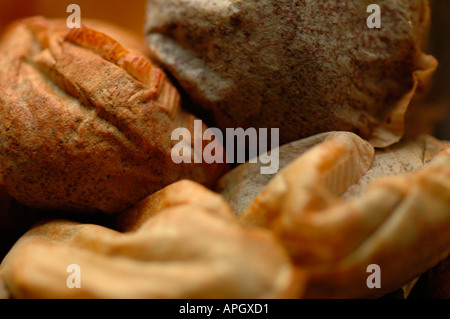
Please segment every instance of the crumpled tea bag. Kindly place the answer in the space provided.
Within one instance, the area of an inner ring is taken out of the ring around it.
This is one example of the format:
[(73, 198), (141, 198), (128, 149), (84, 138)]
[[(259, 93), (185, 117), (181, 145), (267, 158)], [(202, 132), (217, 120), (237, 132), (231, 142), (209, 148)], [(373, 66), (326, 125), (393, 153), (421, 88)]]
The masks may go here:
[(280, 128), (280, 140), (282, 144), (323, 132), (336, 130), (356, 132), (377, 147), (384, 147), (400, 140), (403, 134), (405, 112), (416, 93), (426, 87), (438, 61), (422, 52), (430, 20), (430, 12), (427, 0), (380, 0), (382, 28), (370, 29), (366, 22), (370, 14), (366, 9), (373, 1), (350, 0), (342, 1), (316, 0), (262, 0), (258, 1), (238, 0), (148, 0), (146, 38), (153, 57), (175, 77), (195, 104), (212, 116), (214, 125), (222, 129), (230, 127)]
[[(118, 218), (118, 227), (127, 232), (123, 233), (102, 226), (61, 220), (43, 222), (32, 229), (17, 242), (0, 266), (0, 291), (2, 282), (13, 298), (170, 298), (299, 298), (303, 292), (304, 283), (302, 273), (293, 267), (290, 257), (284, 248), (271, 232), (263, 229), (244, 227), (237, 222), (226, 202), (218, 195), (191, 181), (180, 181), (165, 188), (124, 213), (126, 217)], [(80, 276), (80, 289), (69, 289), (66, 283), (70, 274), (66, 270), (69, 265), (78, 265)]]
[[(350, 135), (342, 134), (326, 140), (302, 155), (279, 172), (258, 195), (239, 219), (243, 224), (271, 229), (283, 243), (292, 257), (296, 266), (307, 274), (305, 298), (377, 298), (403, 287), (447, 257), (450, 252), (450, 156), (450, 148), (445, 143), (438, 153), (418, 171), (375, 178), (364, 189), (360, 195), (343, 200), (341, 196), (350, 185), (366, 173), (371, 161), (367, 156), (371, 150)], [(381, 278), (380, 286), (374, 289), (366, 283), (372, 266), (378, 266)], [(411, 160), (412, 166), (430, 158), (430, 147), (421, 152), (420, 160)], [(377, 169), (384, 166), (385, 162), (381, 161), (381, 165), (374, 168), (372, 175), (377, 175)], [(415, 150), (413, 145), (407, 143), (405, 149)]]
[(407, 136), (398, 143), (384, 149), (380, 149), (376, 150), (373, 160), (369, 169), (355, 185), (350, 186), (342, 196), (343, 199), (352, 198), (362, 195), (364, 191), (371, 181), (381, 177), (395, 175), (410, 172), (417, 172), (426, 164), (432, 160), (440, 151), (450, 146), (449, 142), (439, 140), (429, 135)]
[[(121, 212), (153, 193), (178, 180), (185, 178), (210, 186), (227, 170), (227, 165), (218, 163), (175, 163), (172, 157), (172, 149), (176, 143), (171, 136), (175, 129), (183, 127), (193, 133), (196, 117), (182, 109), (180, 94), (163, 71), (146, 57), (147, 50), (133, 33), (100, 21), (82, 20), (96, 28), (108, 33), (106, 34), (83, 24), (80, 28), (68, 29), (65, 20), (31, 17), (13, 23), (5, 32), (0, 43), (0, 182), (15, 199), (30, 207), (46, 210), (61, 210), (80, 213), (101, 212), (109, 214)], [(193, 158), (202, 155), (192, 144), (187, 146), (191, 153), (176, 156)], [(201, 132), (207, 128), (203, 123)], [(117, 41), (124, 39), (123, 45)]]
[[(342, 194), (342, 199), (348, 199), (360, 196), (371, 181), (380, 177), (418, 171), (446, 146), (449, 142), (441, 141), (429, 135), (407, 136), (399, 142), (389, 147), (375, 150), (372, 160), (363, 175)], [(261, 160), (256, 163), (248, 162), (240, 165), (223, 176), (217, 184), (216, 191), (220, 193), (227, 199), (236, 215), (241, 215), (258, 195), (275, 176), (260, 174)], [(279, 149), (279, 166), (281, 170), (307, 151), (329, 139), (336, 136), (351, 133), (335, 132), (326, 132), (283, 145)]]

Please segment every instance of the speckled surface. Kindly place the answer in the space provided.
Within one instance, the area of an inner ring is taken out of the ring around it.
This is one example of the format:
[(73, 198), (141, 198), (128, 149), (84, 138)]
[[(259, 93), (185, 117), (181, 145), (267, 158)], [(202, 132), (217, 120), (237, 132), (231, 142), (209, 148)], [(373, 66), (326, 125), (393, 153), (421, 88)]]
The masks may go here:
[[(69, 30), (65, 28), (65, 21), (50, 21), (43, 18), (31, 18), (16, 24), (7, 31), (0, 45), (0, 181), (12, 197), (33, 208), (85, 212), (100, 211), (108, 213), (120, 212), (152, 193), (171, 183), (183, 178), (195, 180), (206, 185), (214, 183), (220, 170), (216, 164), (175, 164), (171, 158), (171, 150), (176, 142), (171, 140), (171, 132), (178, 127), (192, 128), (194, 117), (181, 110), (179, 94), (160, 69), (152, 65), (142, 54), (136, 53), (136, 48), (143, 47), (139, 42), (128, 51), (113, 39), (87, 28)], [(128, 33), (127, 41), (132, 43), (132, 35)], [(110, 29), (110, 36), (115, 37), (114, 28)], [(127, 34), (122, 31), (117, 33), (120, 38)]]
[(260, 0), (219, 0), (206, 2), (197, 0), (149, 0), (147, 8), (147, 41), (154, 56), (174, 75), (197, 105), (212, 112), (215, 124), (221, 128), (232, 127), (279, 127), (282, 144), (322, 132), (334, 130), (347, 130), (355, 132), (368, 139), (376, 128), (388, 124), (388, 132), (394, 125), (400, 127), (395, 134), (377, 142), (382, 147), (399, 139), (402, 132), (403, 115), (396, 118), (389, 116), (399, 102), (413, 87), (413, 72), (424, 67), (420, 62), (420, 48), (429, 20), (428, 0), (377, 1), (382, 10), (382, 29), (369, 29), (366, 24), (367, 6), (374, 1), (364, 0), (331, 1), (327, 0)]

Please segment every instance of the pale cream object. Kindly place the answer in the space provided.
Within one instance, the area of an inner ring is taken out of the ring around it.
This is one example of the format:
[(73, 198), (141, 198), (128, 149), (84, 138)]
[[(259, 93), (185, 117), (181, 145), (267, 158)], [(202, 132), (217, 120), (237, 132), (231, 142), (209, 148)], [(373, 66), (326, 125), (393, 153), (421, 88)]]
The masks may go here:
[[(357, 148), (358, 141), (352, 146), (347, 135), (328, 140), (307, 152), (281, 171), (266, 187), (242, 216), (241, 220), (244, 224), (269, 228), (283, 241), (298, 268), (307, 272), (308, 280), (305, 298), (359, 298), (380, 297), (405, 285), (445, 258), (450, 252), (450, 156), (450, 150), (446, 147), (429, 163), (418, 172), (391, 176), (376, 180), (367, 187), (362, 196), (344, 202), (339, 196), (355, 179), (363, 176), (370, 164), (368, 157), (370, 149)], [(373, 263), (381, 266), (381, 289), (369, 289), (366, 283), (368, 276), (367, 267)]]
[(411, 136), (403, 138), (400, 142), (384, 149), (377, 149), (374, 156), (373, 161), (369, 169), (359, 181), (354, 185), (350, 186), (342, 197), (345, 199), (353, 198), (362, 195), (367, 186), (375, 179), (380, 177), (396, 175), (402, 173), (415, 172), (419, 170), (426, 164), (432, 160), (440, 151), (450, 146), (449, 142), (439, 140), (429, 135), (421, 135), (412, 137)]
[[(260, 174), (260, 168), (264, 165), (258, 157), (257, 163), (252, 163), (248, 162), (238, 166), (223, 176), (218, 182), (215, 189), (229, 202), (235, 214), (240, 215), (244, 212), (255, 198), (267, 185), (275, 175), (264, 174)], [(279, 169), (280, 171), (304, 153), (313, 147), (318, 145), (326, 140), (336, 136), (351, 136), (351, 133), (337, 132), (332, 131), (315, 135), (286, 144), (279, 147)], [(371, 149), (368, 145), (359, 140), (359, 142)], [(365, 165), (369, 164), (366, 161)]]
[[(400, 142), (386, 148), (380, 149), (376, 149), (374, 156), (369, 168), (359, 180), (348, 188), (342, 196), (343, 199), (349, 199), (361, 195), (369, 183), (375, 178), (409, 172), (414, 172), (419, 170), (437, 154), (442, 149), (448, 145), (448, 142), (438, 140), (432, 136), (426, 135), (404, 137)], [(216, 191), (223, 195), (225, 199), (229, 202), (235, 214), (239, 216), (244, 212), (258, 195), (267, 185), (272, 180), (275, 175), (266, 175), (260, 174), (260, 168), (263, 165), (259, 159), (256, 163), (246, 163), (240, 165), (229, 172), (222, 177), (217, 184)], [(313, 147), (336, 135), (343, 134), (342, 132), (327, 132), (289, 143), (284, 145), (279, 148), (279, 165), (280, 171)]]
[[(271, 232), (262, 229), (242, 227), (235, 219), (225, 201), (219, 196), (192, 182), (183, 181), (168, 187), (158, 209), (149, 208), (151, 217), (134, 232), (122, 233), (96, 225), (84, 225), (69, 221), (50, 221), (34, 228), (18, 241), (0, 267), (0, 275), (13, 298), (298, 298), (302, 292), (302, 277), (294, 268), (288, 254)], [(81, 271), (81, 289), (69, 289), (65, 283), (69, 275), (66, 271), (67, 265), (78, 264)], [(179, 188), (191, 188), (197, 197), (178, 197)], [(135, 209), (145, 210), (144, 204)]]

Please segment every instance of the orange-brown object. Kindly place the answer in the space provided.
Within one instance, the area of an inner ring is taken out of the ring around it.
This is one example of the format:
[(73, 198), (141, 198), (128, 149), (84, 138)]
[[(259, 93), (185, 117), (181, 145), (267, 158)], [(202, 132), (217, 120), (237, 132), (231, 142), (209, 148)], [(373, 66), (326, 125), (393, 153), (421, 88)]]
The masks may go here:
[[(36, 17), (17, 22), (7, 30), (0, 44), (0, 150), (0, 184), (4, 184), (11, 196), (32, 207), (87, 212), (99, 210), (108, 213), (119, 212), (133, 205), (150, 194), (173, 182), (183, 178), (195, 180), (206, 185), (212, 185), (225, 167), (216, 164), (175, 164), (171, 158), (171, 151), (176, 142), (171, 140), (171, 133), (175, 128), (184, 127), (192, 130), (195, 117), (180, 109), (180, 96), (161, 69), (154, 65), (141, 53), (142, 43), (133, 35), (111, 25), (96, 21), (86, 23), (107, 31), (108, 36), (83, 25), (80, 29), (68, 29), (63, 21)], [(115, 36), (125, 44), (126, 48), (114, 40)], [(193, 156), (202, 156), (192, 151)]]
[[(0, 290), (2, 282), (13, 298), (298, 298), (303, 290), (302, 275), (294, 269), (288, 254), (271, 232), (262, 229), (242, 227), (235, 219), (225, 201), (218, 195), (193, 182), (183, 181), (165, 188), (163, 197), (154, 194), (131, 210), (146, 214), (147, 206), (152, 216), (137, 226), (137, 230), (123, 234), (100, 226), (83, 224), (66, 221), (51, 221), (36, 227), (21, 238), (6, 257), (0, 268)], [(81, 288), (69, 289), (66, 284), (69, 274), (65, 271), (70, 264), (78, 264), (81, 275)], [(179, 199), (178, 194), (180, 188), (191, 188), (196, 195)], [(152, 204), (152, 198), (158, 198), (159, 209)]]
[(223, 197), (211, 192), (205, 191), (204, 187), (199, 184), (183, 180), (172, 184), (146, 198), (128, 210), (116, 216), (115, 221), (115, 228), (122, 232), (126, 232), (135, 231), (141, 227), (146, 221), (162, 210), (170, 207), (183, 205), (197, 208), (203, 210), (209, 211), (227, 218), (233, 214), (231, 208), (228, 203)]
[(98, 19), (119, 25), (140, 34), (142, 33), (145, 20), (145, 14), (146, 0), (135, 0), (126, 2), (122, 0), (79, 0), (75, 1), (69, 0), (17, 0), (13, 1), (7, 0), (0, 0), (0, 31), (9, 24), (17, 19), (40, 15), (50, 18), (61, 18), (65, 19), (72, 13), (67, 11), (69, 4), (76, 4), (80, 6), (82, 22), (88, 19)]

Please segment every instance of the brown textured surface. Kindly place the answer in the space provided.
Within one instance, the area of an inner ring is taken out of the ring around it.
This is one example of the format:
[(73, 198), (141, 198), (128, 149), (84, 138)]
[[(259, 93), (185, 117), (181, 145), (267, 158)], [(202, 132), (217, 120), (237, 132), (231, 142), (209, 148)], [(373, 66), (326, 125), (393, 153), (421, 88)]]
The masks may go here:
[[(339, 196), (351, 185), (365, 174), (371, 163), (370, 150), (362, 141), (344, 133), (327, 140), (305, 153), (275, 176), (239, 219), (246, 225), (261, 226), (270, 229), (281, 239), (299, 268), (307, 273), (308, 279), (305, 298), (353, 298), (380, 297), (397, 289), (410, 282), (448, 256), (450, 251), (450, 150), (444, 147), (435, 157), (418, 172), (396, 175), (374, 180), (365, 190), (362, 195), (347, 201), (342, 201)], [(370, 289), (366, 286), (367, 268), (371, 263), (381, 266), (381, 289)]]
[[(13, 298), (293, 298), (301, 296), (303, 284), (302, 277), (294, 268), (287, 253), (275, 237), (266, 230), (242, 227), (234, 218), (228, 206), (219, 196), (192, 182), (182, 181), (179, 187), (193, 187), (197, 196), (180, 201), (176, 193), (166, 196), (161, 209), (157, 209), (156, 214), (137, 227), (136, 231), (123, 234), (100, 226), (75, 223), (68, 221), (51, 221), (35, 227), (21, 238), (4, 260), (0, 268), (0, 275)], [(67, 274), (66, 267), (71, 264), (79, 264), (81, 272), (81, 289), (69, 289), (66, 285)], [(151, 199), (136, 208), (142, 212), (149, 203), (152, 211)], [(165, 191), (170, 193), (178, 190), (176, 186)]]
[[(195, 180), (206, 185), (213, 184), (225, 167), (214, 164), (175, 164), (171, 159), (171, 150), (175, 142), (170, 140), (172, 129), (179, 127), (192, 129), (194, 117), (181, 110), (179, 94), (160, 69), (151, 64), (142, 54), (137, 53), (143, 44), (134, 40), (133, 35), (107, 24), (102, 27), (113, 37), (123, 38), (130, 49), (126, 49), (110, 37), (86, 27), (69, 31), (65, 26), (65, 21), (52, 20), (36, 17), (18, 22), (8, 29), (0, 44), (0, 159), (0, 181), (11, 195), (19, 201), (32, 207), (86, 212), (100, 210), (107, 213), (114, 213), (124, 210), (150, 194), (177, 180), (184, 178)], [(93, 25), (103, 25), (94, 21)]]
[(314, 0), (302, 1), (294, 0), (270, 1), (221, 0), (208, 2), (196, 0), (149, 0), (147, 10), (147, 41), (153, 54), (177, 79), (196, 104), (211, 112), (217, 125), (223, 129), (227, 127), (279, 127), (282, 144), (319, 133), (334, 130), (346, 130), (353, 131), (368, 139), (376, 146), (385, 146), (399, 140), (403, 133), (404, 116), (412, 97), (421, 86), (425, 85), (436, 67), (436, 62), (432, 57), (423, 55), (420, 48), (427, 32), (429, 21), (428, 0), (377, 1), (382, 8), (382, 29), (368, 29), (366, 7), (374, 1), (349, 0), (345, 1)]

